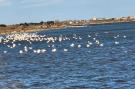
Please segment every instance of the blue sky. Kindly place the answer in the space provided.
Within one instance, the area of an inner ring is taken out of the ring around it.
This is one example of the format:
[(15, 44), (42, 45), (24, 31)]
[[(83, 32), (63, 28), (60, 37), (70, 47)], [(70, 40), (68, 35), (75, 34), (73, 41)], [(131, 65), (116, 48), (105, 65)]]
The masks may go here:
[(41, 20), (45, 21), (50, 20), (56, 20), (81, 19), (89, 19), (95, 16), (98, 17), (113, 17), (130, 16), (134, 16), (135, 14), (135, 0), (0, 0), (0, 24), (4, 23), (5, 24), (12, 24), (24, 22), (40, 22)]

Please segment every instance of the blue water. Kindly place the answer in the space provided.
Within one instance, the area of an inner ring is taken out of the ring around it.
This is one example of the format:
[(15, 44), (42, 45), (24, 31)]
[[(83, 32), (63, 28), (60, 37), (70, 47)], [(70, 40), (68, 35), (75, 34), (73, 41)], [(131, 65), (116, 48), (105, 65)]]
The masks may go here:
[[(125, 23), (121, 24), (100, 25), (84, 27), (76, 28), (67, 28), (59, 30), (55, 30), (43, 31), (37, 32), (38, 35), (46, 35), (46, 37), (55, 37), (70, 38), (61, 41), (57, 41), (48, 43), (45, 41), (34, 41), (30, 44), (29, 42), (25, 41), (16, 41), (15, 44), (22, 44), (17, 46), (14, 48), (8, 48), (7, 45), (12, 43), (8, 43), (4, 44), (0, 43), (0, 89), (134, 89), (135, 87), (135, 23)], [(26, 46), (35, 49), (46, 49), (46, 52), (42, 53), (35, 53), (31, 50), (25, 53), (19, 54), (19, 50)], [(56, 52), (52, 52), (52, 47), (48, 47), (49, 45), (52, 46), (52, 45), (57, 49)], [(91, 47), (87, 47), (88, 41), (92, 43)], [(101, 44), (97, 44), (94, 39), (98, 40)], [(75, 46), (73, 47), (69, 46), (73, 43)], [(64, 51), (63, 49), (68, 49), (68, 51)], [(82, 47), (78, 47), (79, 44)], [(76, 39), (72, 37), (78, 38)]]

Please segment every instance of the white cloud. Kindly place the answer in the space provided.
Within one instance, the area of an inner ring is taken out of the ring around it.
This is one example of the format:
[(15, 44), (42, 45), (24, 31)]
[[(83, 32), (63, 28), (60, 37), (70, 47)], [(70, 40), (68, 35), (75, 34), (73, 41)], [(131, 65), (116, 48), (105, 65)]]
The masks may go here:
[(58, 4), (64, 1), (62, 0), (23, 0), (19, 3), (23, 6), (22, 7), (26, 8), (33, 7), (35, 7), (46, 6)]

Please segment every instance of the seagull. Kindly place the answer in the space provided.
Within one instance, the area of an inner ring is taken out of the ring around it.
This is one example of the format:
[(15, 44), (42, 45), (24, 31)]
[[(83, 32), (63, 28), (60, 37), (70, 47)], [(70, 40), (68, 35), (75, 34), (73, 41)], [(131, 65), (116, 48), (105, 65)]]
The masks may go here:
[(81, 45), (78, 45), (78, 48), (81, 48)]
[(118, 37), (114, 36), (115, 39)]
[(88, 35), (89, 38), (92, 36)]
[(70, 46), (70, 47), (74, 47), (76, 45), (72, 43)]
[(43, 53), (47, 51), (44, 49), (41, 50), (42, 54)]
[(96, 44), (99, 44), (100, 43), (99, 40), (96, 40)]
[(35, 50), (32, 51), (35, 53), (37, 53), (37, 51)]
[(64, 49), (65, 52), (69, 51), (67, 50), (69, 49)]
[(128, 36), (123, 36), (125, 38)]
[(116, 45), (120, 43), (116, 41), (115, 43)]
[(26, 53), (28, 50), (28, 49), (25, 45), (24, 50)]
[(24, 52), (21, 50), (18, 52), (21, 54)]
[(92, 45), (93, 43), (89, 41), (88, 40), (88, 44)]
[(53, 47), (52, 52), (56, 52), (57, 50), (58, 49), (54, 48)]
[(42, 52), (41, 51), (40, 49), (37, 49), (37, 52), (38, 54)]
[(28, 48), (31, 50), (34, 48), (30, 47)]
[(6, 54), (8, 52), (6, 51), (2, 51)]
[(91, 46), (88, 44), (85, 46), (88, 48)]
[(93, 38), (93, 40), (96, 40), (96, 38)]
[(98, 45), (102, 47), (103, 46), (104, 46), (103, 42), (102, 44)]

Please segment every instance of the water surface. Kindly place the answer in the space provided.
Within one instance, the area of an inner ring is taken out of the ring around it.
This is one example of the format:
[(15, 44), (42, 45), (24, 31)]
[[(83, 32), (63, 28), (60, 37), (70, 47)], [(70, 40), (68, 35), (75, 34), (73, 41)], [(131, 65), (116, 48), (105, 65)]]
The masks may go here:
[[(10, 48), (6, 45), (13, 45), (12, 41), (5, 44), (0, 42), (0, 88), (5, 89), (134, 89), (135, 87), (135, 29), (135, 23), (124, 23), (122, 24), (116, 24), (92, 26), (77, 28), (68, 28), (60, 30), (54, 30), (37, 32), (37, 35), (46, 35), (46, 37), (61, 38), (63, 40), (56, 40), (55, 42), (39, 41), (32, 41), (31, 43), (26, 41), (17, 41), (13, 43), (16, 44), (16, 48)], [(32, 49), (29, 49), (27, 52), (19, 53), (19, 50), (24, 50), (24, 47), (32, 47)], [(45, 49), (46, 51), (42, 53), (35, 53), (32, 51), (38, 49)], [(55, 52), (51, 51), (56, 48)]]

